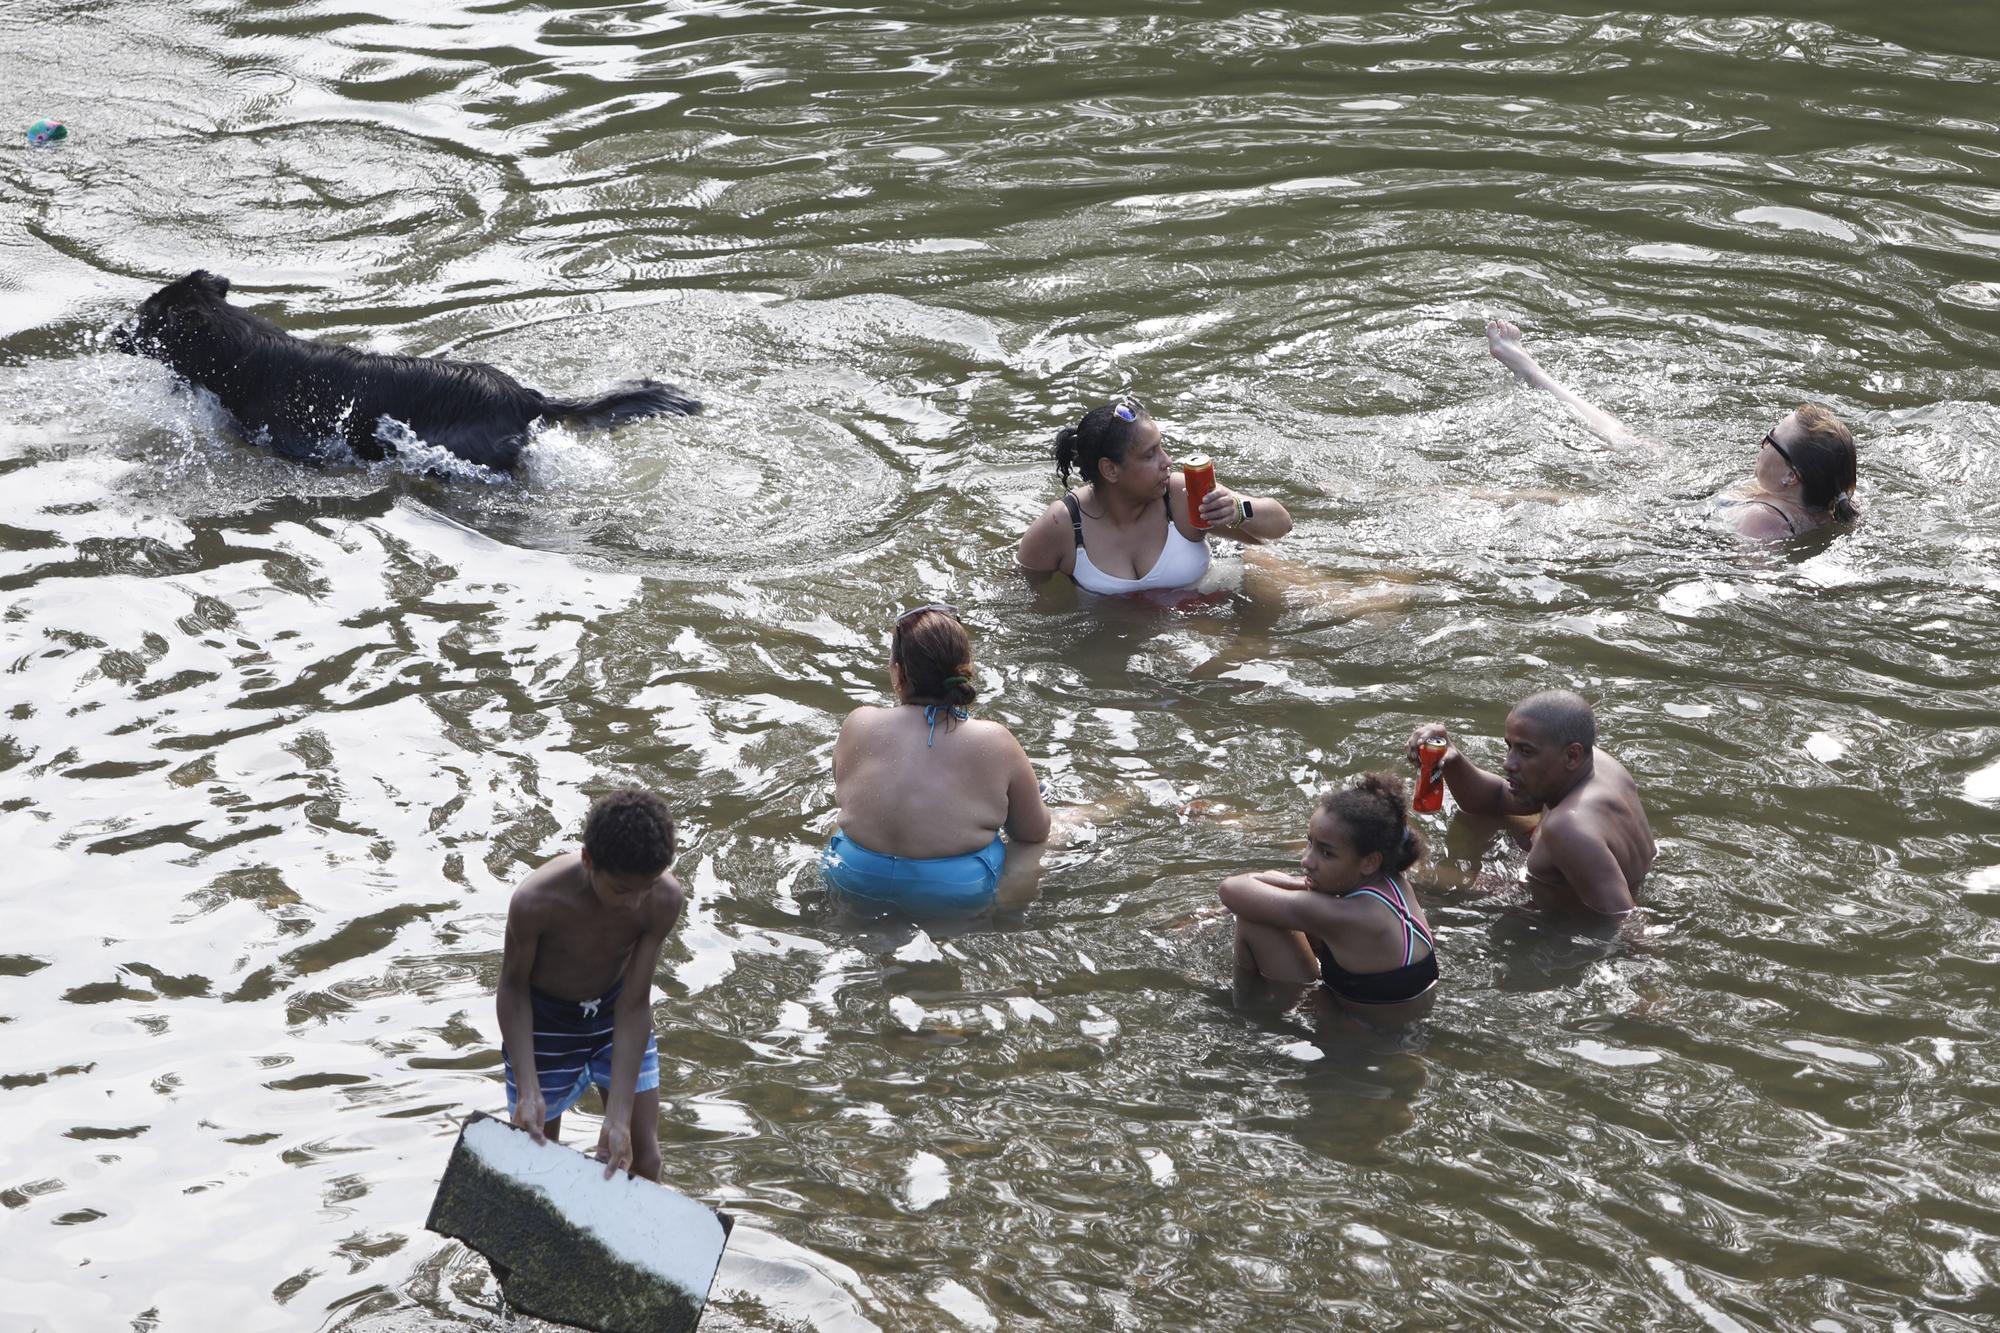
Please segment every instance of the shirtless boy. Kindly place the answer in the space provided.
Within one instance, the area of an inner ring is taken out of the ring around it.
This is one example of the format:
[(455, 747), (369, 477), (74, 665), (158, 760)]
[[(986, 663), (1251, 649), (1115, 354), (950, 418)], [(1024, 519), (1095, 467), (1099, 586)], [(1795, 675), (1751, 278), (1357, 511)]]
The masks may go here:
[(686, 894), (667, 869), (676, 851), (672, 816), (661, 797), (640, 788), (624, 788), (597, 799), (586, 816), (582, 850), (558, 856), (532, 872), (515, 890), (510, 903), (497, 997), (511, 1119), (541, 1142), (559, 1137), (561, 1116), (595, 1083), (605, 1100), (597, 1153), (609, 1177), (623, 1169), (658, 1181), (662, 1165), (657, 1141), (658, 1063), (650, 1009), (651, 985), (665, 938), (679, 918)]
[[(1458, 806), (1475, 815), (1540, 815), (1526, 867), (1528, 887), (1536, 905), (1548, 911), (1618, 919), (1634, 910), (1637, 892), (1654, 859), (1656, 844), (1629, 771), (1595, 744), (1594, 716), (1589, 702), (1569, 691), (1547, 691), (1522, 700), (1506, 718), (1504, 776), (1482, 770), (1451, 745), (1438, 766)], [(1423, 740), (1451, 740), (1442, 724), (1426, 723), (1414, 729), (1408, 754), (1414, 764)]]

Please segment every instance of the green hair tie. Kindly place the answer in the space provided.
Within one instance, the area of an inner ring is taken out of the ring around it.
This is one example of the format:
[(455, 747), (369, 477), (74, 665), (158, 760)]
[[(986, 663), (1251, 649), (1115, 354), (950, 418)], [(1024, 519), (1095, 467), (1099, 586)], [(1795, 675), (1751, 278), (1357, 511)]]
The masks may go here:
[(945, 679), (943, 683), (945, 687), (965, 686), (970, 687), (973, 681), (966, 675), (954, 675)]

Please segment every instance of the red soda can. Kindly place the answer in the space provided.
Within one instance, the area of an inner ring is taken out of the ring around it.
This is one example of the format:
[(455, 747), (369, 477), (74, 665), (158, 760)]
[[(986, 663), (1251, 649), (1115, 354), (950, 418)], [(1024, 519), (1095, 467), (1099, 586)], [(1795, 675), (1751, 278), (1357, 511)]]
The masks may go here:
[(1426, 813), (1439, 811), (1442, 807), (1444, 787), (1439, 765), (1449, 745), (1446, 740), (1425, 740), (1419, 744), (1419, 778), (1411, 805), (1413, 811)]
[(1186, 488), (1190, 525), (1196, 528), (1205, 529), (1212, 526), (1200, 517), (1201, 503), (1214, 487), (1214, 468), (1212, 459), (1206, 455), (1196, 455), (1185, 459), (1182, 465)]

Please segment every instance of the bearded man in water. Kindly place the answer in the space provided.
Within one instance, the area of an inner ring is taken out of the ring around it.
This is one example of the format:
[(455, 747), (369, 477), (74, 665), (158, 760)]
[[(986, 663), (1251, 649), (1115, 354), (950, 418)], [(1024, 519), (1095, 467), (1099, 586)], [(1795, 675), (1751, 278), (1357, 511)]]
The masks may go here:
[(1458, 806), (1471, 813), (1491, 816), (1540, 814), (1526, 866), (1526, 882), (1536, 906), (1553, 913), (1619, 919), (1634, 910), (1638, 891), (1655, 858), (1655, 843), (1633, 779), (1623, 765), (1597, 746), (1592, 705), (1571, 691), (1538, 692), (1515, 706), (1505, 722), (1506, 754), (1500, 776), (1479, 768), (1455, 748), (1443, 724), (1427, 723), (1414, 729), (1408, 755), (1414, 764), (1424, 741), (1445, 741), (1448, 747), (1437, 767)]

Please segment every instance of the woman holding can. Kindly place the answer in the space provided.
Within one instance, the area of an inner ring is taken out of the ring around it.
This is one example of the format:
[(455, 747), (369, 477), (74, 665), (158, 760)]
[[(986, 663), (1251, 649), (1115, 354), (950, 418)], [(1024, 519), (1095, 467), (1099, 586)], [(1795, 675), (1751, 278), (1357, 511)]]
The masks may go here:
[(1213, 532), (1252, 546), (1284, 536), (1293, 525), (1284, 505), (1267, 497), (1243, 495), (1213, 483), (1213, 464), (1198, 457), (1177, 468), (1168, 456), (1159, 426), (1136, 399), (1129, 396), (1091, 410), (1075, 425), (1058, 432), (1054, 450), (1059, 476), (1067, 488), (1074, 468), (1086, 483), (1050, 505), (1023, 536), (1018, 553), (1020, 568), (1036, 579), (1061, 571), (1087, 592), (1111, 595), (1194, 589), (1209, 571), (1210, 555), (1206, 538)]

